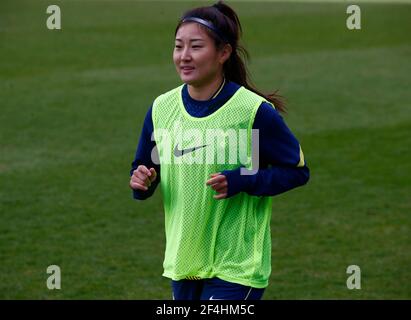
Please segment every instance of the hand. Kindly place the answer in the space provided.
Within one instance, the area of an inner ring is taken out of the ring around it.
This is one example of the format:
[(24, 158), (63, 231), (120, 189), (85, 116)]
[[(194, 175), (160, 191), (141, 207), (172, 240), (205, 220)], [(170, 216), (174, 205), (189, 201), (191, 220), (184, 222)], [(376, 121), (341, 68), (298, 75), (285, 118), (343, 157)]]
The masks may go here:
[(218, 194), (213, 196), (213, 198), (218, 200), (221, 199), (225, 198), (227, 195), (227, 188), (228, 184), (227, 181), (226, 176), (221, 174), (222, 173), (214, 173), (210, 175), (211, 177), (208, 181), (207, 179), (206, 185), (211, 186)]
[(147, 167), (143, 165), (139, 165), (137, 169), (133, 171), (133, 175), (131, 177), (130, 182), (129, 184), (132, 189), (137, 190), (147, 191), (152, 182), (156, 179), (157, 175), (155, 169), (153, 168), (148, 169)]

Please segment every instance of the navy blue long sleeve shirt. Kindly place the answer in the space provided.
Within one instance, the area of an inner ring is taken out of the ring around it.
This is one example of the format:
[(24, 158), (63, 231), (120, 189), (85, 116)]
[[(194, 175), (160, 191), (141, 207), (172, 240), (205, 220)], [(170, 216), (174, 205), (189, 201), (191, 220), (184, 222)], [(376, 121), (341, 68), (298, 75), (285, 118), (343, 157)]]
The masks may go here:
[[(298, 141), (287, 126), (281, 116), (270, 104), (263, 102), (258, 109), (253, 124), (253, 129), (259, 129), (259, 169), (255, 175), (240, 175), (240, 168), (233, 170), (225, 170), (221, 173), (227, 177), (227, 198), (235, 195), (241, 191), (256, 196), (273, 196), (305, 184), (309, 178), (309, 170), (306, 164)], [(139, 165), (144, 165), (148, 168), (154, 168), (157, 173), (157, 178), (146, 191), (133, 190), (134, 199), (142, 200), (146, 199), (152, 195), (161, 179), (161, 170), (160, 165), (153, 163), (151, 156), (152, 151), (156, 144), (151, 138), (153, 133), (152, 110), (152, 105), (146, 115), (134, 160), (131, 165), (130, 176)], [(209, 115), (225, 104), (240, 87), (237, 83), (229, 81), (218, 90), (212, 99), (205, 101), (194, 100), (188, 93), (187, 85), (183, 86), (182, 95), (184, 106), (190, 115), (196, 117), (204, 117)]]

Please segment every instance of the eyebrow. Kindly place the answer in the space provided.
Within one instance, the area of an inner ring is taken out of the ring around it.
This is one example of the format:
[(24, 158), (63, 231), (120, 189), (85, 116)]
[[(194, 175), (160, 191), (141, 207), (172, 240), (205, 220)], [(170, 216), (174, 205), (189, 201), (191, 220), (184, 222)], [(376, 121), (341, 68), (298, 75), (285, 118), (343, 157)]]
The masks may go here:
[[(199, 41), (206, 41), (203, 39), (190, 39), (190, 42)], [(178, 38), (174, 39), (177, 41), (182, 41), (182, 39)]]

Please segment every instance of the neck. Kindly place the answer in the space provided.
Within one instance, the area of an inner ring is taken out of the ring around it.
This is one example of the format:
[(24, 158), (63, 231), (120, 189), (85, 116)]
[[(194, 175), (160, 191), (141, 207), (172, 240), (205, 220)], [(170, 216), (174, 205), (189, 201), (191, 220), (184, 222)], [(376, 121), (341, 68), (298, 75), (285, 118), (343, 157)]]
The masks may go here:
[(215, 93), (221, 85), (223, 81), (223, 77), (222, 75), (217, 77), (212, 81), (204, 85), (198, 85), (200, 86), (192, 85), (188, 85), (188, 92), (191, 98), (196, 99), (194, 100), (205, 101), (211, 99)]

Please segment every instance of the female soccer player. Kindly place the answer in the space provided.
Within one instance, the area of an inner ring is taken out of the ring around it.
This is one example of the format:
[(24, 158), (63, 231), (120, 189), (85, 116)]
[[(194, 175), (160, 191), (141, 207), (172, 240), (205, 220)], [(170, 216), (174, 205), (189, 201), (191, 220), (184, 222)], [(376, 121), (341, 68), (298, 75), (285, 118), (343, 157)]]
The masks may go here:
[[(151, 196), (159, 182), (163, 193), (165, 216), (166, 245), (163, 276), (171, 278), (173, 298), (177, 300), (238, 300), (261, 299), (271, 272), (271, 245), (270, 222), (273, 196), (305, 184), (310, 177), (299, 143), (284, 122), (277, 110), (284, 111), (284, 102), (275, 94), (264, 95), (250, 84), (244, 57), (249, 56), (244, 48), (239, 45), (241, 26), (237, 15), (231, 7), (220, 1), (212, 6), (192, 9), (184, 14), (176, 28), (173, 58), (176, 69), (182, 81), (182, 85), (157, 97), (147, 113), (135, 157), (132, 163), (130, 186), (136, 199), (143, 200)], [(232, 153), (230, 148), (245, 144), (248, 156), (246, 161), (232, 157), (228, 160), (220, 155), (239, 155), (241, 147)], [(211, 138), (216, 131), (229, 139), (213, 144)], [(257, 150), (258, 161), (250, 160), (251, 150)], [(242, 131), (248, 133), (247, 137), (233, 134)], [(252, 129), (258, 130), (258, 135), (251, 135)]]

